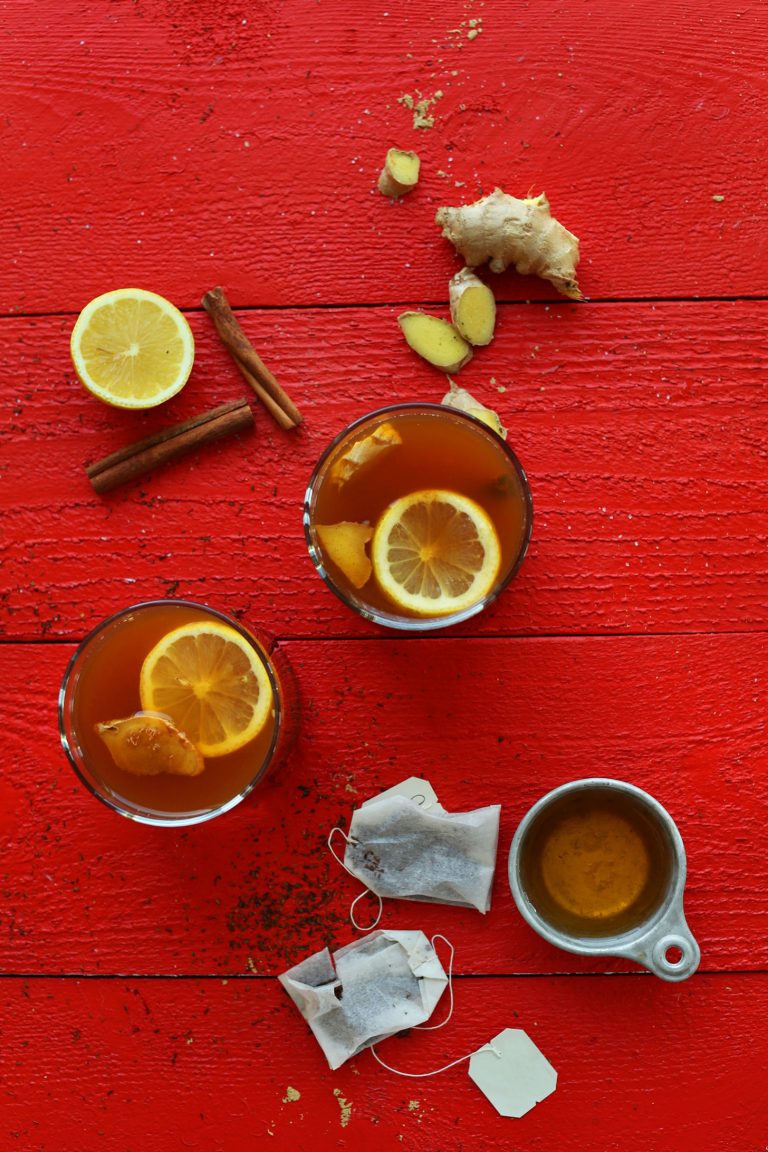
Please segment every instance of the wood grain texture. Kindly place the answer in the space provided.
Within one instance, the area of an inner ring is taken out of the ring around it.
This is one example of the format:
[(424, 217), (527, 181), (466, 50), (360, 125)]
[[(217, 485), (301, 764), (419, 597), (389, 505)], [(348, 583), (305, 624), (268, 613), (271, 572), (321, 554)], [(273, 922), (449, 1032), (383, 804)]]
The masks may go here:
[[(762, 166), (745, 160), (763, 155), (768, 89), (764, 60), (768, 13), (763, 5), (680, 0), (671, 7), (647, 0), (628, 6), (577, 0), (549, 8), (544, 20), (533, 3), (470, 4), (461, 10), (397, 0), (382, 6), (263, 0), (245, 6), (235, 0), (138, 0), (131, 4), (62, 0), (53, 22), (34, 0), (14, 0), (0, 50), (7, 171), (0, 276), (0, 312), (75, 312), (97, 293), (131, 283), (149, 287), (190, 308), (216, 282), (229, 286), (233, 304), (268, 305), (444, 300), (456, 260), (433, 221), (439, 203), (469, 202), (498, 183), (518, 195), (545, 189), (557, 216), (582, 239), (582, 288), (589, 298), (765, 295), (768, 271)], [(374, 190), (386, 150), (394, 143), (420, 152), (422, 183), (406, 203), (392, 204)], [(554, 289), (507, 274), (496, 284), (503, 298), (554, 298)], [(433, 128), (418, 129), (404, 98), (427, 100)]]
[(271, 1148), (279, 1152), (314, 1152), (319, 1148), (389, 1150), (403, 1146), (418, 1152), (557, 1148), (565, 1152), (655, 1152), (667, 1146), (691, 1152), (762, 1152), (768, 1119), (764, 1069), (768, 1063), (768, 1004), (765, 981), (749, 974), (723, 977), (700, 976), (680, 987), (665, 985), (649, 977), (457, 980), (455, 1017), (442, 1032), (408, 1034), (380, 1044), (381, 1058), (403, 1070), (425, 1071), (479, 1047), (505, 1027), (525, 1028), (559, 1073), (557, 1091), (519, 1121), (499, 1117), (460, 1067), (429, 1080), (405, 1080), (382, 1070), (367, 1051), (332, 1074), (308, 1029), (276, 981), (248, 978), (233, 980), (6, 980), (0, 983), (0, 1021), (5, 1049), (0, 1082), (3, 1106), (0, 1133), (4, 1148), (44, 1152), (73, 1148), (88, 1152), (181, 1152), (185, 1149)]
[[(768, 546), (768, 247), (765, 206), (768, 7), (725, 0), (561, 0), (468, 0), (463, 6), (299, 0), (0, 0), (4, 174), (0, 237), (0, 391), (0, 730), (0, 1148), (40, 1152), (232, 1152), (239, 1149), (461, 1152), (765, 1152), (768, 1135), (768, 864), (766, 860), (766, 550)], [(518, 578), (494, 608), (453, 633), (407, 642), (381, 633), (344, 610), (311, 569), (299, 521), (305, 485), (320, 451), (348, 420), (390, 400), (440, 399), (446, 381), (404, 347), (395, 319), (404, 306), (447, 312), (447, 280), (461, 265), (433, 221), (439, 204), (469, 202), (498, 184), (518, 195), (546, 190), (557, 218), (581, 238), (580, 281), (590, 303), (570, 306), (543, 282), (509, 273), (489, 279), (501, 303), (496, 339), (462, 371), (461, 382), (502, 415), (534, 489), (533, 547)], [(283, 769), (235, 812), (187, 832), (135, 827), (97, 803), (76, 780), (57, 742), (57, 688), (74, 643), (107, 614), (141, 599), (168, 595), (202, 600), (276, 634), (297, 675), (303, 706), (299, 742)], [(399, 1080), (365, 1054), (334, 1074), (273, 976), (313, 950), (353, 939), (346, 913), (359, 888), (329, 857), (324, 837), (366, 797), (415, 771), (429, 776), (449, 810), (502, 802), (502, 830), (491, 914), (397, 901), (385, 910), (386, 925), (446, 933), (456, 946), (456, 1016), (442, 1033), (413, 1033), (382, 1046), (382, 1056), (403, 1069), (426, 1071), (479, 1046), (505, 1026), (525, 1027), (560, 1073), (559, 1090), (520, 1122), (500, 1119), (459, 1068), (433, 1080)], [(506, 882), (506, 852), (520, 816), (549, 787), (601, 772), (649, 789), (677, 819), (689, 856), (686, 916), (702, 947), (702, 971), (682, 986), (667, 985), (616, 960), (587, 961), (546, 946), (517, 915)], [(96, 294), (128, 283), (159, 291), (189, 312), (198, 355), (186, 390), (157, 412), (117, 413), (87, 396), (73, 378), (67, 344), (76, 313)], [(249, 337), (307, 419), (300, 432), (284, 434), (261, 412), (253, 437), (213, 446), (103, 500), (91, 491), (82, 465), (211, 406), (250, 395), (199, 305), (213, 284), (223, 284)], [(394, 144), (420, 153), (423, 179), (401, 204), (374, 190), (385, 153)], [(422, 100), (433, 127), (417, 128), (409, 103)]]
[(14, 973), (275, 974), (326, 943), (338, 945), (355, 937), (346, 915), (361, 886), (343, 874), (324, 844), (331, 827), (348, 824), (354, 806), (412, 774), (428, 776), (448, 810), (461, 811), (496, 802), (504, 806), (491, 914), (399, 901), (388, 904), (384, 925), (446, 933), (457, 947), (456, 971), (470, 973), (628, 971), (628, 962), (584, 960), (550, 947), (525, 925), (514, 907), (505, 875), (513, 830), (529, 806), (549, 789), (570, 779), (600, 775), (629, 780), (657, 796), (678, 822), (690, 858), (685, 910), (707, 971), (768, 968), (767, 863), (762, 841), (768, 816), (765, 737), (767, 691), (763, 636), (731, 636), (498, 639), (453, 638), (403, 641), (291, 641), (282, 646), (297, 677), (302, 703), (300, 740), (285, 766), (236, 810), (205, 825), (183, 830), (137, 827), (97, 802), (77, 781), (58, 744), (54, 701), (71, 645), (0, 645), (6, 743), (0, 799), (3, 841), (0, 925), (0, 967)]
[[(532, 547), (519, 576), (494, 608), (464, 626), (464, 632), (511, 633), (749, 630), (766, 628), (765, 557), (768, 538), (768, 391), (764, 377), (768, 303), (687, 303), (656, 305), (511, 305), (501, 309), (496, 339), (463, 370), (460, 381), (501, 413), (532, 484), (535, 511)], [(395, 321), (396, 308), (240, 312), (242, 324), (306, 415), (306, 426), (284, 434), (259, 410), (253, 436), (206, 449), (104, 499), (91, 492), (82, 466), (131, 441), (247, 391), (204, 313), (191, 314), (198, 356), (186, 390), (158, 411), (141, 414), (112, 410), (86, 394), (73, 376), (68, 351), (71, 318), (17, 318), (0, 321), (10, 401), (8, 422), (0, 434), (0, 558), (0, 628), (8, 639), (79, 638), (105, 615), (138, 600), (176, 593), (242, 615), (280, 635), (375, 635), (328, 591), (312, 569), (303, 539), (300, 504), (319, 452), (349, 420), (390, 401), (442, 398), (446, 379), (407, 349)]]

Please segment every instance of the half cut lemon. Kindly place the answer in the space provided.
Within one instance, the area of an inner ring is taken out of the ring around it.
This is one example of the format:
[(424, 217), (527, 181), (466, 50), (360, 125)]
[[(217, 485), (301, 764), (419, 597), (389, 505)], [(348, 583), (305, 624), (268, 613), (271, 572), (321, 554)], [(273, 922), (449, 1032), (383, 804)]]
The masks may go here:
[(104, 402), (121, 408), (142, 409), (158, 405), (179, 392), (188, 379), (194, 359), (194, 340), (188, 323), (180, 311), (163, 297), (143, 289), (127, 288), (106, 293), (95, 298), (83, 310), (75, 323), (70, 342), (71, 355), (76, 374), (85, 388)]
[(455, 492), (444, 490), (421, 490), (396, 500), (384, 511), (375, 528), (371, 548), (371, 559), (375, 575), (382, 590), (397, 607), (420, 616), (442, 616), (467, 609), (488, 594), (497, 580), (501, 559), (499, 539), (490, 517), (476, 502)]
[(273, 692), (269, 676), (257, 653), (244, 637), (228, 625), (207, 621), (183, 625), (164, 636), (145, 658), (140, 675), (140, 694), (142, 710), (166, 714), (206, 758), (222, 756), (237, 750), (253, 740), (264, 728), (273, 711)]

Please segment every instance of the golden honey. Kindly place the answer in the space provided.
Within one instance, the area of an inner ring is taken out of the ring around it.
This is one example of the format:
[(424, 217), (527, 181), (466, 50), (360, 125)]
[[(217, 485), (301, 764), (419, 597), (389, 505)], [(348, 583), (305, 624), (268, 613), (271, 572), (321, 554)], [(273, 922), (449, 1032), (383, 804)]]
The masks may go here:
[(671, 865), (670, 847), (656, 823), (651, 819), (640, 800), (618, 791), (588, 788), (567, 793), (544, 808), (531, 825), (521, 850), (520, 873), (522, 884), (539, 915), (555, 930), (573, 935), (598, 937), (618, 934), (630, 930), (656, 911), (668, 887)]

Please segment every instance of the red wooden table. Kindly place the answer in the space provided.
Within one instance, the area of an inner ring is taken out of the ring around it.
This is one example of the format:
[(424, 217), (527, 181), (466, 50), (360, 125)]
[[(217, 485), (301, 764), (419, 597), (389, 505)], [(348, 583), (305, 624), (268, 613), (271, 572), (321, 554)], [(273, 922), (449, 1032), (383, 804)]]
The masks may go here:
[[(768, 490), (766, 103), (767, 10), (754, 2), (586, 1), (346, 4), (311, 0), (5, 0), (0, 37), (4, 158), (0, 311), (5, 421), (0, 431), (2, 728), (0, 934), (0, 1147), (57, 1152), (344, 1148), (507, 1149), (760, 1152), (768, 1146), (767, 590)], [(502, 414), (532, 483), (536, 515), (531, 551), (518, 578), (493, 608), (463, 627), (418, 640), (389, 635), (349, 614), (314, 574), (303, 543), (299, 506), (319, 450), (348, 420), (390, 400), (440, 399), (446, 380), (405, 347), (394, 319), (404, 305), (445, 310), (446, 282), (459, 263), (433, 223), (438, 204), (468, 202), (498, 184), (518, 195), (545, 189), (558, 217), (581, 238), (583, 303), (568, 303), (542, 282), (506, 274), (493, 281), (501, 303), (496, 339), (462, 371), (461, 382)], [(74, 646), (106, 614), (163, 595), (201, 600), (274, 633), (296, 672), (303, 703), (300, 738), (284, 770), (236, 810), (209, 824), (178, 831), (135, 826), (100, 805), (78, 784), (59, 747), (55, 699)], [(456, 1017), (445, 1030), (388, 1041), (381, 1056), (413, 1072), (436, 1067), (510, 1027), (524, 1027), (559, 1072), (558, 1090), (520, 1121), (500, 1118), (459, 1067), (431, 1080), (399, 1080), (364, 1053), (334, 1073), (274, 976), (314, 950), (354, 939), (346, 911), (357, 888), (328, 856), (324, 838), (361, 800), (415, 772), (429, 776), (448, 809), (503, 804), (498, 868), (490, 915), (400, 901), (386, 907), (385, 925), (447, 934), (456, 947)], [(594, 774), (624, 778), (652, 792), (676, 818), (688, 850), (687, 919), (702, 948), (701, 970), (687, 983), (668, 985), (622, 962), (583, 960), (545, 945), (516, 914), (505, 876), (512, 831), (533, 800), (562, 781)], [(133, 283), (164, 294), (188, 313), (198, 350), (187, 388), (161, 409), (135, 415), (105, 408), (77, 384), (67, 345), (76, 314), (97, 293)], [(102, 499), (91, 492), (83, 465), (144, 434), (246, 393), (199, 302), (213, 284), (224, 284), (246, 330), (307, 417), (299, 434), (283, 433), (259, 410), (255, 435), (204, 450)], [(396, 143), (420, 152), (423, 178), (411, 198), (391, 204), (374, 189), (386, 148)], [(422, 101), (434, 125), (416, 128), (410, 103)]]

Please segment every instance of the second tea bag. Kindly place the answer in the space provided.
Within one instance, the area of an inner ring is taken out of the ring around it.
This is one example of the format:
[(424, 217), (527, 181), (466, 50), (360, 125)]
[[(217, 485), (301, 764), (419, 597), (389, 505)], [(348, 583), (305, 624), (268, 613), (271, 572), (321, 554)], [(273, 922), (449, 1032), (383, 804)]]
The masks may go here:
[(412, 778), (367, 801), (353, 813), (344, 858), (344, 867), (378, 896), (441, 903), (475, 908), (484, 913), (489, 910), (498, 843), (500, 806), (494, 805), (467, 812), (452, 813), (443, 809), (428, 781)]
[(449, 981), (430, 940), (420, 931), (379, 931), (330, 953), (326, 947), (277, 977), (309, 1025), (333, 1070), (364, 1049), (391, 1035), (421, 1025), (429, 1018)]

